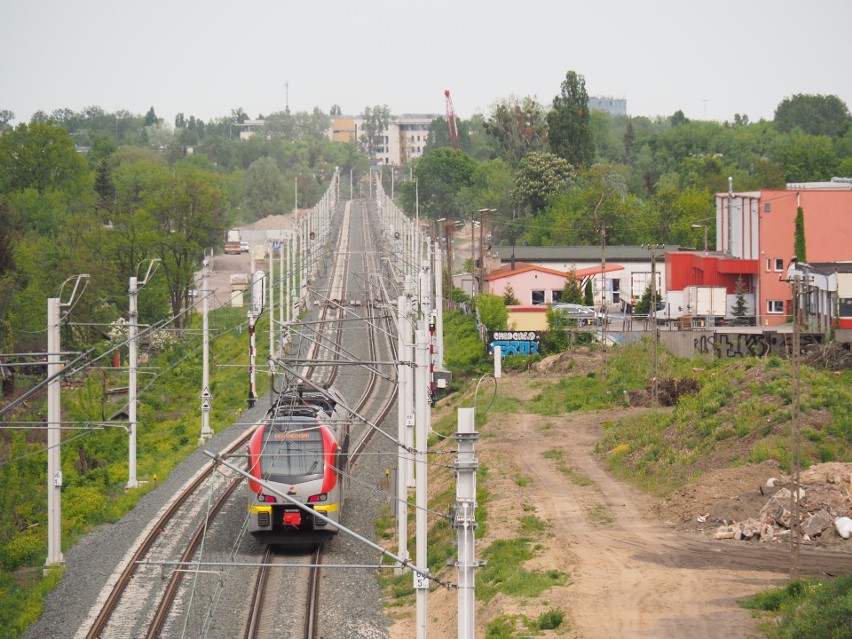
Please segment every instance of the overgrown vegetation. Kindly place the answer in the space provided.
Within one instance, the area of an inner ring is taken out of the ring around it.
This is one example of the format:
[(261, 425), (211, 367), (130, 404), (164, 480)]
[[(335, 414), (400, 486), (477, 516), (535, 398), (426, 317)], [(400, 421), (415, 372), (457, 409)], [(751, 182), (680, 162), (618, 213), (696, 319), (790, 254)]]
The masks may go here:
[[(124, 491), (128, 476), (128, 439), (124, 428), (97, 429), (62, 447), (62, 532), (64, 548), (98, 524), (116, 522), (154, 485), (155, 478), (165, 479), (174, 467), (196, 448), (200, 427), (199, 381), (201, 377), (201, 336), (196, 335), (181, 341), (173, 341), (161, 352), (153, 353), (145, 368), (158, 373), (150, 382), (140, 375), (137, 441), (137, 475), (141, 483), (139, 489)], [(39, 578), (47, 547), (46, 506), (43, 495), (46, 467), (43, 436), (26, 438), (20, 431), (3, 431), (4, 445), (10, 461), (0, 466), (0, 481), (4, 487), (0, 503), (0, 589), (17, 582), (13, 595), (3, 597), (4, 605), (0, 611), (0, 637), (16, 637), (39, 616), (43, 595), (55, 585), (61, 570), (52, 571), (48, 579)], [(245, 330), (245, 317), (240, 309), (223, 309), (211, 315), (211, 393), (213, 397), (210, 424), (215, 431), (231, 424), (245, 406), (247, 382), (244, 369), (237, 367), (217, 367), (215, 363), (247, 361), (248, 334)], [(84, 376), (82, 386), (62, 390), (68, 420), (101, 422), (121, 406), (108, 403), (107, 388), (127, 387), (126, 371)], [(45, 409), (39, 402), (32, 403), (29, 415), (18, 413), (16, 419), (37, 418)], [(262, 396), (268, 388), (268, 378), (258, 375), (257, 393)], [(265, 357), (263, 340), (258, 340), (259, 358)], [(36, 481), (21, 481), (25, 477), (42, 477)]]
[[(761, 462), (771, 458), (778, 461), (783, 469), (790, 471), (791, 423), (793, 415), (793, 373), (788, 361), (771, 357), (703, 362), (692, 371), (700, 391), (683, 396), (671, 412), (651, 412), (604, 425), (604, 436), (597, 449), (614, 472), (656, 493), (663, 493), (690, 480), (719, 458), (729, 465)], [(804, 465), (828, 461), (849, 461), (852, 454), (852, 372), (838, 373), (801, 366), (800, 371), (800, 422), (803, 434), (801, 446)]]

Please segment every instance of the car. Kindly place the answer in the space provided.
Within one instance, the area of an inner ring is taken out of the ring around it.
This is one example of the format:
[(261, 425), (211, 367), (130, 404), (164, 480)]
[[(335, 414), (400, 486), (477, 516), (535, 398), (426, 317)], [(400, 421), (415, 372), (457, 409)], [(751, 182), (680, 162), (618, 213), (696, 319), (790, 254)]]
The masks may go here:
[(250, 252), (250, 248), (249, 243), (245, 241), (241, 241), (240, 244), (240, 252), (243, 253), (248, 253)]
[(581, 324), (590, 324), (597, 323), (602, 316), (596, 309), (585, 305), (568, 303), (557, 303), (552, 306), (553, 310), (562, 313), (569, 319), (575, 320)]

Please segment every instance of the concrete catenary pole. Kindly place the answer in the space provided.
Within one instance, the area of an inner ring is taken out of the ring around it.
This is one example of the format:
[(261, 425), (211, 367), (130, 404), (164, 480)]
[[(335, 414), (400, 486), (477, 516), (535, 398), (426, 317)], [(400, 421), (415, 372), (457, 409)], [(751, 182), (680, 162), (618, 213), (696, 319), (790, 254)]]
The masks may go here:
[[(416, 338), (416, 361), (415, 384), (416, 420), (415, 430), (416, 458), (415, 466), (416, 486), (416, 553), (415, 562), (420, 571), (428, 571), (427, 541), (428, 529), (427, 515), (428, 501), (428, 485), (427, 442), (430, 415), (427, 398), (428, 382), (429, 336), (426, 318), (419, 320)], [(416, 591), (416, 639), (427, 639), (427, 609), (428, 581), (423, 579), (419, 571), (415, 576), (414, 583)]]
[(478, 467), (478, 460), (475, 455), (475, 442), (479, 439), (475, 429), (474, 408), (458, 408), (457, 450), (458, 454), (455, 463), (457, 477), (455, 515), (453, 519), (458, 549), (458, 639), (474, 639), (475, 603), (474, 598), (475, 582), (474, 571), (478, 564), (475, 558), (475, 531), (477, 526), (475, 517), (476, 501), (476, 475)]
[[(411, 368), (411, 362), (404, 360), (407, 349), (406, 343), (411, 341), (411, 336), (404, 331), (408, 323), (406, 318), (409, 312), (407, 296), (401, 294), (398, 298), (398, 352), (401, 358), (398, 367), (398, 397), (397, 401), (398, 435), (399, 442), (405, 443), (407, 439), (407, 433), (414, 424), (409, 425), (408, 419), (411, 408), (406, 402), (408, 372)], [(408, 525), (407, 482), (409, 475), (408, 451), (400, 448), (396, 478), (398, 549), (398, 555), (404, 559), (408, 559)]]
[(160, 260), (158, 258), (150, 260), (150, 262), (145, 276), (140, 283), (136, 277), (129, 278), (128, 344), (129, 348), (128, 365), (128, 415), (130, 432), (129, 443), (129, 468), (127, 489), (138, 487), (137, 470), (137, 368), (138, 334), (138, 290), (149, 281), (152, 271)]
[(45, 565), (49, 566), (64, 563), (61, 545), (61, 498), (62, 476), (60, 451), (61, 435), (60, 379), (59, 374), (61, 370), (60, 353), (60, 298), (48, 298), (47, 303), (47, 373), (49, 381), (47, 385), (48, 417), (47, 448), (48, 537), (48, 552)]
[(203, 346), (202, 353), (202, 381), (201, 404), (201, 430), (199, 440), (199, 446), (212, 437), (214, 433), (209, 423), (211, 394), (210, 392), (209, 371), (209, 308), (208, 299), (210, 294), (209, 285), (209, 262), (206, 255), (203, 262), (202, 275), (202, 342)]
[(127, 490), (138, 487), (137, 472), (137, 353), (138, 313), (137, 308), (138, 286), (137, 277), (133, 276), (129, 278), (128, 347), (129, 352), (128, 359), (128, 415), (130, 432), (129, 437), (129, 460)]
[[(405, 345), (402, 360), (411, 364), (404, 367), (403, 372), (405, 389), (404, 404), (407, 412), (405, 417), (406, 421), (405, 444), (408, 449), (413, 449), (415, 444), (414, 429), (416, 420), (415, 411), (414, 376), (413, 364), (415, 360), (414, 325), (412, 319), (413, 309), (412, 304), (415, 284), (413, 278), (409, 276), (405, 278), (405, 293), (407, 301), (407, 311), (404, 317), (402, 328), (405, 338)], [(414, 476), (414, 464), (410, 463), (406, 465), (406, 485), (411, 488), (415, 487)]]

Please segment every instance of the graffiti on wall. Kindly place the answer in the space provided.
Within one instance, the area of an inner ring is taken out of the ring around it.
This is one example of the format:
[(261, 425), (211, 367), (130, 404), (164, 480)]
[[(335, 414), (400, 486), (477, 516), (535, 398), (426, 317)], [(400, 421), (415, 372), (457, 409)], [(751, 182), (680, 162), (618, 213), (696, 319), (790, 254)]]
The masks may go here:
[[(776, 355), (782, 357), (788, 357), (792, 351), (792, 335), (787, 333), (779, 333), (775, 331), (768, 331), (760, 333), (717, 333), (702, 335), (694, 339), (694, 349), (704, 354), (712, 354), (718, 358), (759, 357), (770, 355)], [(821, 345), (824, 340), (823, 334), (800, 334), (800, 354), (805, 354), (813, 345)]]
[(501, 350), (501, 356), (516, 355), (528, 356), (538, 354), (539, 352), (541, 333), (537, 331), (494, 331), (490, 333), (489, 348), (489, 354), (493, 354), (493, 350), (495, 346), (499, 346)]

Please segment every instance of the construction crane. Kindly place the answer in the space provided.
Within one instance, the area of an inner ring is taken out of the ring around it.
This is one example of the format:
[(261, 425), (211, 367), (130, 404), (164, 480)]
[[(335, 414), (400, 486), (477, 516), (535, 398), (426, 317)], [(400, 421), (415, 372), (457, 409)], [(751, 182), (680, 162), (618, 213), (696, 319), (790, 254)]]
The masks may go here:
[(458, 149), (459, 147), (459, 138), (456, 117), (449, 89), (444, 91), (446, 99), (446, 113), (451, 144), (453, 148)]

